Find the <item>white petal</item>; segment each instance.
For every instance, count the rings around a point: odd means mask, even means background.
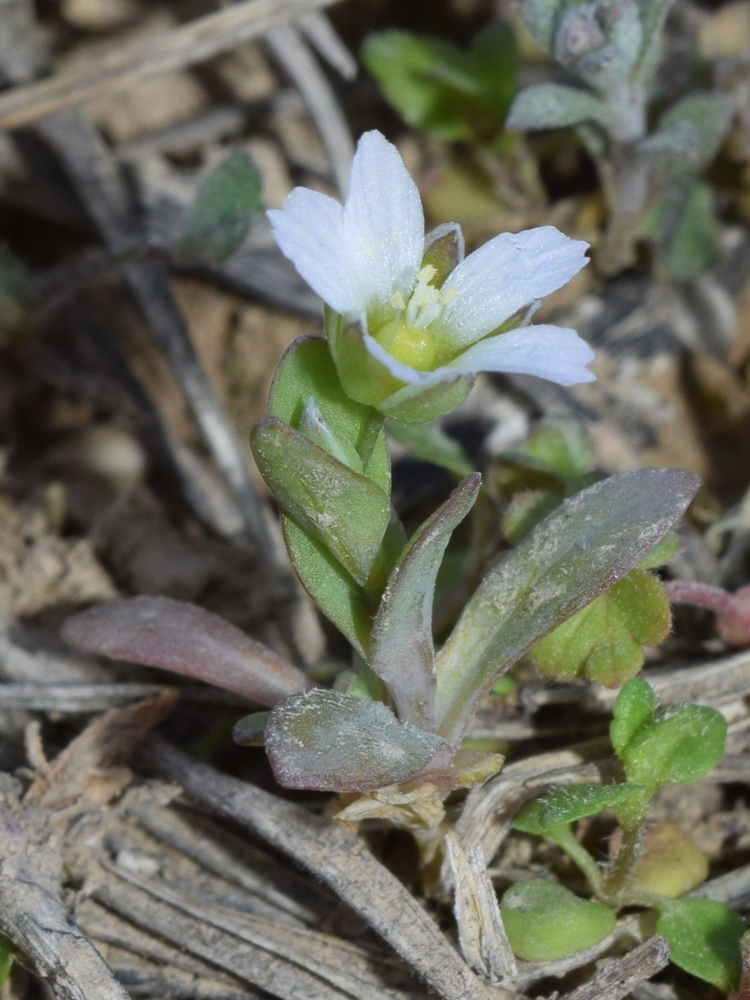
[[[449,276],[443,288],[454,296],[446,305],[443,319],[446,335],[456,348],[467,346],[488,335],[525,306],[561,287],[589,261],[583,256],[589,244],[570,239],[553,227],[545,226],[516,234],[502,233],[471,254]]]
[[[585,367],[596,357],[586,342],[574,330],[548,325],[537,325],[508,332],[476,343],[439,372],[458,372],[467,374],[482,372],[502,372],[534,375],[562,385],[571,385],[594,380],[596,376]]]
[[[297,187],[286,197],[281,210],[271,210],[267,212],[276,241],[284,255],[291,260],[299,273],[317,294],[336,312],[349,313],[361,309],[356,281],[348,259],[343,232],[343,210],[341,205],[332,198],[305,188]]]
[[[352,165],[349,196],[344,208],[343,225],[347,255],[360,306],[387,303],[395,291],[408,296],[421,263],[424,247],[424,220],[419,193],[396,148],[376,130],[364,134],[359,141]]]

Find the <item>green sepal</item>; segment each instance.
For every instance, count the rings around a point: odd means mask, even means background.
[[[642,667],[644,660],[643,646],[656,644],[667,636],[671,623],[670,603],[662,582],[648,571],[636,569],[630,572],[607,591],[563,624],[531,649],[530,655],[540,671],[546,678],[568,681],[581,676],[607,687],[620,685],[635,675]]]
[[[597,944],[613,930],[616,920],[615,913],[601,902],[579,898],[558,883],[539,880],[530,880],[518,883],[505,892],[501,904],[501,916],[511,947],[518,958],[531,962],[543,962],[561,958]]]
[[[200,254],[220,264],[236,251],[247,235],[253,216],[260,212],[262,206],[260,198],[262,180],[259,171],[246,152],[238,151],[227,158],[204,180],[183,220],[177,250],[185,254]]]
[[[659,908],[660,914],[656,927],[657,933],[662,934],[671,946],[671,961],[685,971],[715,986],[725,994],[739,986],[742,970],[741,939],[748,928],[740,916],[726,904],[710,899],[667,900],[662,898]]]

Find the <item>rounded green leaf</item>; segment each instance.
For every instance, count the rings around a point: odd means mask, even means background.
[[[628,780],[652,788],[672,783],[685,784],[694,782],[705,776],[720,760],[724,752],[727,724],[721,713],[710,707],[688,705],[661,709],[655,713],[653,722],[647,722],[618,754],[623,761]]]
[[[516,956],[526,961],[537,962],[553,960],[578,952],[599,942],[611,932],[616,922],[615,913],[602,903],[578,897],[557,883],[538,880],[530,880],[515,885],[504,894],[501,904],[501,915],[508,938]]]
[[[667,636],[671,622],[670,604],[664,586],[657,577],[645,570],[633,570],[593,602],[559,627],[531,650],[531,656],[541,672],[550,679],[565,680],[584,677],[604,686],[613,687],[629,679],[641,669],[644,661],[643,646],[656,644]]]
[[[740,940],[748,927],[734,910],[722,903],[708,899],[672,900],[661,907],[661,914],[657,923],[657,932],[663,935],[671,946],[671,961],[684,970],[728,993],[739,985],[742,968]]]

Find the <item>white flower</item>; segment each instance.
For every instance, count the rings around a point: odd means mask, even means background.
[[[425,239],[423,214],[419,194],[396,148],[375,130],[362,135],[352,164],[349,196],[343,206],[331,198],[304,188],[294,188],[281,209],[268,212],[278,246],[337,318],[327,324],[332,353],[345,386],[353,397],[395,414],[401,401],[413,400],[427,389],[453,385],[481,371],[534,374],[566,386],[595,378],[586,366],[595,355],[574,330],[548,325],[525,326],[543,296],[561,287],[586,264],[587,243],[570,239],[550,225],[517,234],[502,233],[464,259],[462,235],[457,225],[442,226]],[[371,388],[354,377],[357,353],[352,337],[366,350],[366,378],[380,384]]]

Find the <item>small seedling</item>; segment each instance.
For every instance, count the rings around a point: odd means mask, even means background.
[[[695,851],[680,849],[674,831],[666,848],[670,867],[681,866],[667,882],[651,862],[664,855],[665,836],[649,836],[646,818],[651,797],[664,785],[694,783],[706,775],[723,756],[727,725],[722,715],[712,708],[689,705],[659,708],[650,685],[640,677],[626,683],[616,699],[610,733],[613,747],[623,766],[626,780],[614,785],[575,785],[556,789],[527,806],[516,819],[516,830],[549,837],[565,851],[585,874],[596,902],[582,901],[561,886],[554,887],[569,918],[562,926],[547,916],[548,904],[537,880],[518,884],[504,896],[502,907],[511,943],[523,958],[528,947],[523,927],[535,926],[534,960],[543,960],[580,950],[606,936],[613,927],[616,912],[626,907],[650,908],[656,913],[656,930],[670,942],[673,963],[727,992],[739,985],[741,966],[740,940],[747,927],[731,907],[710,899],[671,898],[674,892],[695,886]],[[620,824],[614,853],[607,865],[600,865],[575,836],[571,824],[610,808]],[[585,902],[591,907],[608,907],[609,920],[596,909],[575,908]],[[513,922],[517,911],[523,914],[523,923]]]

